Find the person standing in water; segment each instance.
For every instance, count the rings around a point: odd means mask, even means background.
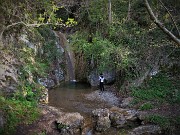
[[[104,79],[103,74],[100,74],[99,78],[100,84],[100,90],[103,91],[104,91]]]

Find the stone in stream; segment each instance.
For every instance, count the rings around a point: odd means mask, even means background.
[[[110,129],[111,123],[111,122],[109,118],[110,112],[108,109],[97,109],[92,111],[94,120],[94,127],[96,131],[101,132],[107,130],[109,127]]]
[[[61,135],[77,135],[81,134],[82,128],[84,124],[84,120],[83,116],[80,115],[80,113],[63,113],[65,114],[61,114],[56,120],[57,127],[60,132]]]

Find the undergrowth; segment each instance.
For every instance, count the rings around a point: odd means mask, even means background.
[[[2,96],[0,96],[0,110],[3,110],[3,113],[6,120],[4,129],[0,131],[0,134],[12,134],[15,130],[15,129],[18,124],[27,124],[31,123],[39,116],[39,112],[37,108],[37,103],[34,99],[34,101],[29,101],[25,99],[20,98],[18,99],[17,97],[17,99],[13,97],[9,98],[6,98]]]
[[[180,89],[171,81],[167,75],[161,74],[157,74],[159,75],[153,76],[148,82],[148,84],[145,88],[145,85],[139,88],[132,88],[132,95],[135,99],[134,103],[135,102],[150,101],[155,102],[159,104],[166,103],[180,103]]]
[[[152,77],[147,83],[146,85],[142,85],[141,87],[137,88],[132,88],[131,91],[132,89],[131,93],[134,98],[134,100],[132,103],[132,105],[134,105],[143,111],[144,110],[150,110],[156,108],[158,108],[167,104],[171,105],[180,103],[180,89],[179,84],[180,80],[179,80],[174,77],[170,76],[166,74],[161,73],[157,75]],[[153,115],[149,115],[146,119],[148,122],[156,124],[160,126],[166,133],[171,134],[174,129],[174,127],[180,123],[180,119],[179,117],[175,116],[171,117],[171,116],[166,117],[161,114],[151,114]],[[176,117],[178,118],[174,118],[174,117]]]

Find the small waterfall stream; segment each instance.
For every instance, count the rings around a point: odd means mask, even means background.
[[[67,69],[67,76],[69,76],[65,79],[68,81],[72,81],[72,82],[76,81],[75,79],[75,75],[74,70],[75,72],[74,67],[74,61],[73,54],[70,47],[68,42],[67,41],[66,35],[60,32],[56,32],[56,33],[58,36],[60,40],[60,43],[64,50],[65,50],[65,54]]]

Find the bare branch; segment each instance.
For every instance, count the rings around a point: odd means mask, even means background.
[[[177,43],[178,46],[180,46],[180,39],[177,37],[167,29],[165,27],[156,17],[153,12],[148,2],[148,0],[144,0],[147,10],[150,16],[150,17],[159,28],[167,35],[176,43]]]
[[[59,23],[53,24],[55,23],[38,23],[30,24],[26,24],[26,23],[21,21],[21,22],[12,23],[12,24],[5,27],[3,27],[3,29],[0,34],[0,36],[1,38],[4,32],[5,31],[12,27],[19,25],[23,25],[27,27],[39,27],[45,25],[52,25],[61,26],[65,26],[65,24]]]
[[[128,9],[127,20],[128,22],[131,18],[131,0],[129,0]]]
[[[167,8],[163,3],[161,0],[159,0],[161,4],[166,10],[170,16],[172,21],[173,21],[174,26],[175,26],[178,33],[179,38],[180,37],[180,33],[175,21],[173,17]]]

